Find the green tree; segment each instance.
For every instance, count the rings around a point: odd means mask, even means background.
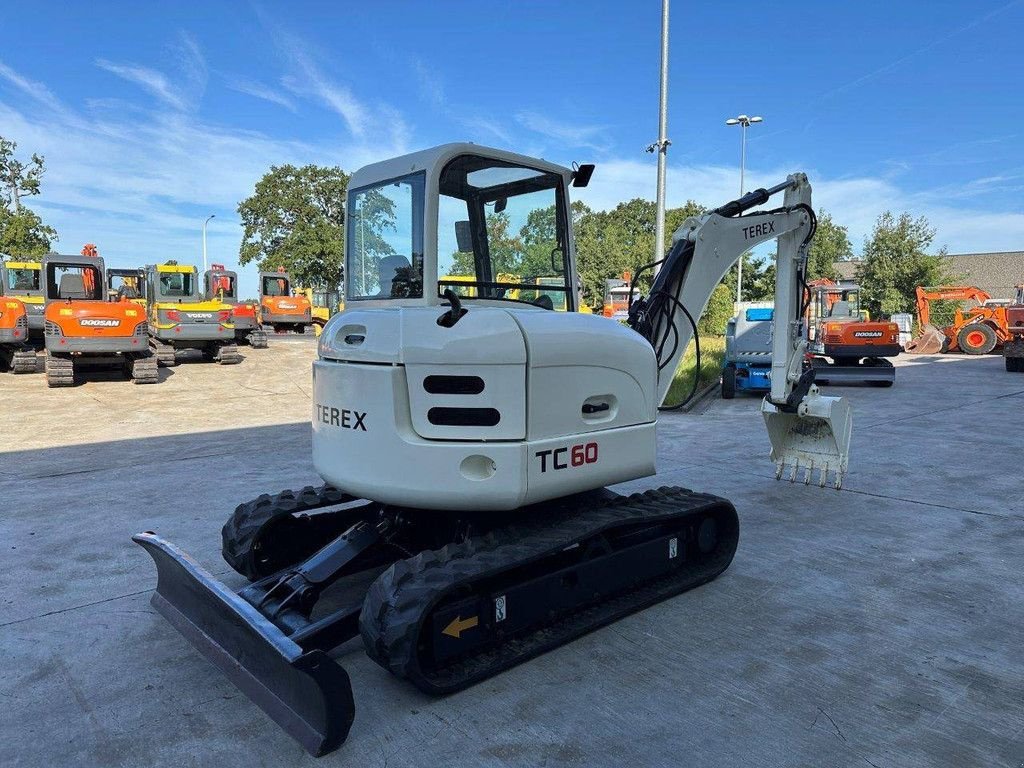
[[[638,268],[653,261],[656,209],[655,202],[636,198],[618,205],[611,211],[592,211],[584,206],[574,204],[577,262],[585,300],[594,307],[603,301],[606,279],[620,277],[626,270],[635,275]],[[689,200],[684,206],[666,211],[666,233],[670,236],[687,217],[703,213],[705,208]]]
[[[716,286],[709,300],[707,307],[698,321],[698,330],[702,338],[706,336],[723,336],[728,322],[734,313],[734,289],[723,282]]]
[[[42,177],[45,171],[44,158],[34,152],[27,163],[18,160],[15,154],[17,147],[16,142],[0,137],[0,226],[0,252],[18,256],[38,256],[50,251],[52,242],[57,239],[56,230],[44,224],[38,214],[24,205],[22,199],[40,194]]]
[[[924,216],[913,219],[908,212],[895,217],[887,211],[880,215],[870,236],[866,239],[862,261],[855,272],[862,289],[861,301],[873,316],[887,316],[899,312],[913,312],[915,308],[915,290],[917,286],[948,283],[956,279],[946,265],[944,248],[934,255],[928,253],[934,239],[935,231]]]
[[[826,278],[837,281],[839,276],[834,266],[835,262],[853,259],[853,252],[846,227],[836,224],[829,213],[820,208],[817,214],[817,228],[808,249],[807,280]]]
[[[345,234],[344,201],[349,176],[340,167],[302,166],[274,166],[257,182],[253,195],[239,203],[238,210],[244,229],[238,262],[243,265],[256,261],[260,270],[271,271],[283,266],[297,284],[318,288],[332,288],[340,284],[342,278]],[[370,238],[393,221],[393,210],[390,220],[384,206],[378,211],[380,228],[372,230]]]

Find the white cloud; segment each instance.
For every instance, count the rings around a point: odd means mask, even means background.
[[[44,84],[30,80],[0,61],[0,78],[2,78],[34,100],[54,111],[62,111],[63,107],[59,101]]]
[[[245,78],[234,76],[225,76],[225,84],[231,89],[283,107],[294,113],[297,111],[294,102],[282,93],[264,84]]]
[[[93,101],[96,108],[85,114],[63,108],[54,98],[49,108],[39,108],[34,94],[31,102],[16,106],[0,101],[0,135],[17,139],[21,147],[45,155],[48,167],[41,194],[30,201],[46,222],[59,230],[61,251],[76,252],[84,242],[95,242],[111,266],[135,266],[168,258],[201,261],[200,231],[203,219],[212,212],[217,216],[208,229],[210,260],[234,266],[242,233],[235,209],[271,165],[313,163],[340,166],[350,172],[366,164],[406,151],[409,131],[398,113],[391,115],[396,132],[373,136],[371,141],[338,141],[335,136],[316,144],[296,138],[274,138],[258,132],[208,122],[163,100],[150,110],[101,97]],[[243,290],[255,293],[255,269],[250,266],[241,271]]]
[[[292,63],[298,71],[297,75],[289,75],[282,78],[283,86],[296,95],[315,98],[342,118],[354,137],[366,136],[368,124],[367,110],[347,86],[333,82],[327,78],[308,56],[299,51],[293,51],[290,55]]]
[[[171,107],[180,110],[186,110],[189,105],[184,95],[173,86],[165,75],[156,70],[136,64],[118,64],[102,58],[95,61],[97,66],[129,82],[137,84]]]
[[[607,136],[607,126],[599,125],[574,125],[553,120],[544,115],[529,111],[522,111],[515,115],[516,121],[527,129],[556,141],[571,148],[589,148],[601,152],[607,151],[610,147],[610,142]]]
[[[164,73],[152,68],[133,63],[117,63],[104,58],[96,59],[95,64],[101,68],[127,81],[138,85],[155,96],[164,103],[179,111],[187,111],[194,108],[204,92],[207,80],[207,68],[205,59],[195,39],[187,33],[181,31],[175,44],[171,46],[171,53],[181,72],[180,83],[176,83]]]
[[[439,76],[419,58],[414,58],[412,62],[413,70],[420,87],[420,91],[423,98],[428,104],[436,110],[442,110],[446,104],[445,89]]]

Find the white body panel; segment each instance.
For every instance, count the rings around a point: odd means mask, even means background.
[[[655,370],[651,346],[631,331],[597,316],[475,306],[453,329],[437,326],[438,309],[403,307],[384,312],[357,310],[332,317],[320,338],[320,360],[314,363],[313,454],[316,471],[327,481],[349,493],[393,505],[466,511],[506,510],[655,473]],[[432,408],[496,409],[501,419],[494,425],[437,425],[428,416]],[[477,377],[483,381],[483,391],[463,394],[434,394],[425,389],[426,376]],[[375,363],[365,359],[364,349],[378,350],[382,359]],[[356,326],[364,338],[358,345],[351,337]],[[585,404],[610,406],[584,413]],[[572,351],[577,335],[584,350]]]

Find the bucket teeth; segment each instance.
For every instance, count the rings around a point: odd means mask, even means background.
[[[819,472],[817,485],[821,488],[825,488],[827,484],[837,490],[841,490],[845,474],[843,468],[835,468],[826,462],[816,466],[813,461],[807,465],[801,465],[799,461],[789,462],[781,461],[776,463],[775,479],[780,481],[788,469],[788,478],[791,483],[795,483],[801,468],[803,472],[803,485],[810,485],[815,471]]]

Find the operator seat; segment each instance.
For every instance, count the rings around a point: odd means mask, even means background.
[[[392,297],[404,295],[400,292],[396,293],[396,283],[401,284],[408,281],[401,271],[411,269],[411,263],[404,255],[394,254],[382,258],[379,265],[380,289],[377,294],[378,297]]]
[[[83,278],[81,274],[72,274],[68,273],[61,276],[58,288],[58,298],[63,299],[84,299],[88,298],[85,288]]]
[[[848,317],[852,317],[853,315],[851,303],[847,301],[836,301],[833,305],[828,316],[835,318]]]

